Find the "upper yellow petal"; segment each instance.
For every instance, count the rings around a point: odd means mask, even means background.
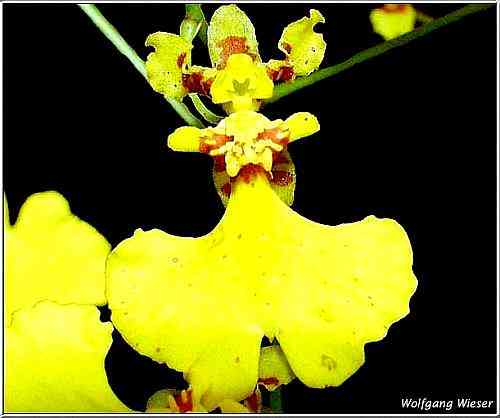
[[[270,188],[266,176],[257,174],[249,183],[237,178],[224,218],[212,232],[200,238],[177,237],[158,230],[140,231],[117,247],[108,258],[108,297],[114,323],[128,342],[140,352],[183,372],[195,391],[199,391],[203,405],[210,410],[225,399],[242,399],[251,394],[256,384],[261,337],[278,338],[293,372],[308,386],[321,387],[340,384],[357,370],[364,361],[363,348],[365,343],[383,338],[389,326],[408,313],[408,302],[417,285],[412,270],[412,250],[405,232],[395,221],[370,217],[360,222],[331,227],[312,222],[289,209]]]
[[[220,69],[225,68],[228,58],[233,54],[242,53],[247,54],[254,60],[259,62],[260,60],[258,49],[258,45],[253,24],[243,11],[233,4],[220,6],[214,13],[209,24],[207,33],[209,53],[213,67]]]
[[[7,412],[12,413],[98,412],[131,412],[115,395],[109,387],[104,366],[105,358],[112,341],[112,324],[100,322],[98,308],[91,306],[68,305],[64,306],[49,302],[42,302],[32,307],[14,313],[12,325],[5,330],[5,408]]]
[[[63,196],[55,192],[36,193],[29,197],[22,207],[15,225],[6,230],[5,243],[5,308],[7,324],[9,323],[11,314],[19,309],[32,306],[42,300],[48,300],[64,304],[73,303],[104,305],[106,301],[105,296],[105,261],[111,246],[94,228],[71,213],[68,203]]]
[[[148,36],[145,45],[154,47],[156,51],[149,54],[145,64],[147,73],[147,77],[154,90],[172,99],[180,99],[186,94],[186,90],[183,85],[182,78],[184,68],[191,63],[191,54],[192,44],[179,36],[174,34],[162,32],[157,32]]]
[[[324,23],[325,19],[319,11],[312,9],[310,11],[310,17],[304,17],[288,25],[284,30],[278,44],[279,49],[284,52],[292,65],[296,75],[302,76],[307,75],[316,70],[323,60],[326,48],[326,43],[323,38],[323,35],[315,32],[314,28],[317,23]]]

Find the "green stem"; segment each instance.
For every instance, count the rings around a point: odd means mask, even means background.
[[[320,81],[333,76],[360,63],[380,55],[396,47],[402,46],[435,30],[459,20],[469,15],[489,8],[495,6],[495,4],[470,4],[458,10],[437,19],[435,19],[413,31],[395,39],[385,42],[360,52],[343,62],[323,69],[315,72],[310,75],[297,79],[290,83],[284,83],[275,87],[273,97],[266,101],[266,103],[272,103],[292,93],[314,84]]]
[[[417,21],[421,22],[421,23],[425,24],[429,23],[434,20],[434,18],[422,12],[417,10],[416,13],[416,17]]]
[[[111,42],[118,50],[120,52],[128,58],[128,59],[144,78],[147,80],[145,65],[143,61],[113,26],[100,12],[94,4],[77,4],[83,10],[96,26]],[[193,115],[183,103],[172,99],[165,98],[172,107],[184,121],[193,126],[200,127],[204,127],[203,123]]]
[[[216,114],[206,107],[200,98],[197,93],[189,93],[189,96],[194,106],[198,112],[206,121],[210,123],[215,124],[219,123],[224,117]]]
[[[270,407],[273,413],[282,413],[282,403],[281,392],[281,388],[278,388],[273,391],[270,392]]]

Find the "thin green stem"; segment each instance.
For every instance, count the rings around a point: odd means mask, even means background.
[[[143,61],[113,26],[100,12],[94,4],[78,4],[78,5],[92,21],[95,25],[111,42],[117,49],[120,52],[127,57],[127,58],[144,78],[147,80],[145,65]],[[184,104],[173,99],[165,98],[172,107],[184,121],[193,126],[200,127],[204,126],[202,122],[194,116]]]
[[[360,52],[343,62],[323,69],[315,72],[310,75],[297,79],[290,83],[284,83],[275,87],[273,97],[266,101],[266,103],[272,103],[292,93],[314,84],[320,81],[333,76],[358,64],[380,55],[394,48],[404,45],[433,31],[457,21],[471,14],[476,13],[494,6],[496,4],[471,4],[440,18],[435,19],[413,31],[395,39],[380,44]]]
[[[200,98],[197,93],[190,93],[189,96],[194,106],[198,112],[206,121],[210,123],[215,124],[219,123],[224,117],[216,114],[206,107]]]
[[[429,23],[434,20],[434,18],[418,10],[416,12],[416,17],[417,21],[421,22],[421,23],[425,24]]]

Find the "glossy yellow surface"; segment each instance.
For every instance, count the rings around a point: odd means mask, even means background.
[[[364,344],[383,338],[391,324],[407,314],[409,300],[416,287],[416,280],[412,272],[412,251],[405,230],[393,220],[369,217],[359,222],[332,227],[319,224],[304,218],[286,206],[271,189],[265,175],[258,175],[248,183],[237,179],[224,217],[211,233],[200,238],[177,237],[159,230],[137,230],[133,237],[122,242],[110,255],[107,266],[107,293],[113,321],[126,340],[139,352],[184,373],[206,408],[210,410],[225,399],[242,400],[254,390],[258,376],[261,337],[277,338],[295,375],[309,387],[339,386],[364,363]]]

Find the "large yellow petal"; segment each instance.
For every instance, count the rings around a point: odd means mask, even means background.
[[[94,228],[71,213],[69,205],[62,195],[55,192],[44,192],[31,195],[23,205],[15,225],[6,229],[5,242],[5,302],[6,322],[9,323],[11,314],[19,309],[33,306],[37,301],[48,300],[63,304],[74,303],[102,305],[106,304],[105,293],[105,261],[111,246]]]
[[[258,45],[253,24],[244,12],[235,5],[232,4],[219,7],[214,13],[212,17],[207,31],[208,45],[212,66],[221,69],[225,67],[228,59],[232,54],[239,53],[243,53],[247,54],[254,60],[259,62],[260,60],[258,49]]]
[[[49,302],[42,302],[32,307],[14,313],[12,325],[5,330],[5,386],[5,408],[8,413],[19,412],[131,412],[114,394],[109,387],[104,367],[105,357],[111,344],[112,324],[100,322],[98,308],[91,306],[68,305],[64,306]]]
[[[300,76],[307,75],[316,70],[323,60],[326,48],[326,43],[323,38],[323,35],[314,31],[315,24],[324,23],[325,19],[319,11],[312,9],[310,11],[310,17],[305,17],[288,25],[284,30],[278,44],[279,49],[285,53],[293,67],[295,74]]]
[[[202,394],[202,403],[210,410],[224,399],[243,399],[252,392],[257,381],[259,343],[263,336],[278,339],[293,371],[307,386],[318,387],[340,384],[357,370],[363,362],[363,344],[384,338],[389,325],[408,314],[408,302],[417,285],[412,270],[412,250],[404,230],[393,220],[369,217],[360,222],[332,227],[315,223],[298,215],[285,205],[270,187],[264,173],[247,182],[237,179],[225,215],[217,227],[208,235],[198,238],[180,238],[158,230],[140,231],[117,247],[108,258],[108,295],[113,321],[127,341],[140,352],[183,372],[195,391]]]

